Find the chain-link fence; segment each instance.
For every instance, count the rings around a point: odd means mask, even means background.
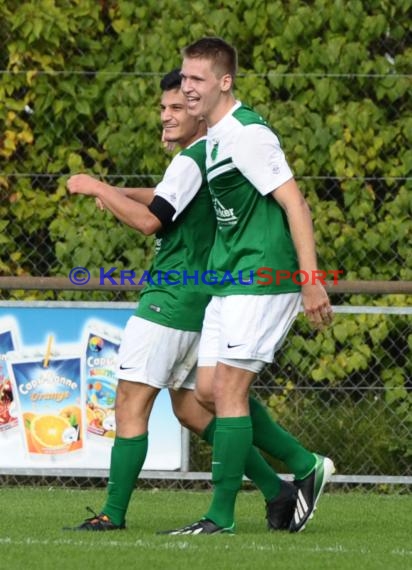
[[[43,21],[39,10],[30,16],[31,2],[23,2],[15,17],[5,1],[0,7],[6,15],[0,33],[0,274],[7,276],[67,276],[74,266],[86,266],[95,277],[99,267],[142,270],[149,265],[153,239],[141,237],[115,220],[108,212],[98,212],[91,200],[66,195],[65,183],[71,172],[86,171],[119,186],[153,186],[160,180],[168,159],[161,148],[158,109],[160,77],[180,61],[163,29],[154,32],[163,15],[156,13],[148,31],[130,2],[127,19],[118,18],[122,2],[90,3],[89,14],[80,14],[82,37],[73,35],[69,22],[77,17],[77,6],[53,7],[54,29],[47,37],[48,15]],[[343,279],[412,280],[411,155],[412,136],[410,40],[406,3],[357,3],[350,11],[335,3],[324,4],[334,22],[320,23],[309,17],[312,3],[278,3],[279,16],[290,8],[277,32],[246,35],[252,17],[251,10],[222,2],[208,10],[225,30],[239,30],[247,36],[236,39],[242,71],[236,83],[236,95],[262,113],[279,134],[289,161],[313,212],[320,268],[343,270]],[[384,485],[394,477],[399,484],[412,476],[412,409],[410,296],[333,295],[338,314],[329,332],[315,333],[299,318],[274,364],[266,368],[255,385],[255,391],[276,417],[311,449],[334,456],[340,477]],[[7,289],[0,290],[1,300],[51,300],[136,301],[136,291],[74,291]],[[169,485],[191,484],[188,474],[209,472],[210,451],[190,437],[190,456],[185,459],[185,472],[167,480]],[[260,17],[256,27],[267,18],[266,28],[279,20],[270,14],[271,3],[259,3]],[[101,484],[103,480],[60,476],[66,485]],[[301,28],[300,14],[307,10],[307,30]],[[169,41],[168,48],[157,51],[160,37]],[[179,21],[178,7],[173,5],[173,21]],[[146,18],[157,9],[148,2]],[[209,14],[195,16],[206,24]],[[95,61],[106,62],[106,67],[96,67]],[[65,9],[69,15],[68,24],[62,17]],[[23,479],[6,475],[14,483]],[[154,53],[154,61],[143,56]]]
[[[116,262],[119,267],[140,269],[149,262],[151,243],[96,212],[80,198],[67,198],[64,184],[70,172],[87,171],[118,185],[151,186],[159,180],[168,161],[160,144],[159,81],[163,74],[181,63],[180,48],[206,32],[223,36],[238,48],[239,71],[234,94],[257,109],[278,133],[296,177],[311,206],[314,215],[320,264],[325,269],[341,269],[347,279],[412,279],[410,202],[412,125],[411,106],[410,18],[408,2],[357,2],[348,9],[343,2],[238,2],[200,3],[188,10],[186,3],[149,2],[144,7],[135,3],[106,0],[101,2],[85,1],[80,11],[77,1],[56,3],[23,1],[15,11],[13,1],[0,2],[0,214],[1,243],[0,270],[3,275],[67,275],[72,263]],[[102,235],[113,238],[102,252]],[[88,258],[86,251],[94,239],[94,254]]]
[[[286,152],[299,184],[311,207],[314,217],[320,267],[327,269],[339,269],[346,279],[412,279],[411,242],[412,237],[410,155],[410,115],[406,85],[410,85],[411,75],[390,73],[390,87],[387,75],[325,74],[317,76],[279,73],[273,80],[271,74],[261,77],[251,74],[239,78],[239,90],[247,95],[248,82],[254,79],[269,87],[275,81],[276,107],[293,116],[289,124],[280,122],[278,129]],[[96,212],[91,200],[66,195],[65,182],[71,171],[88,171],[118,186],[154,186],[160,179],[168,158],[162,156],[155,171],[144,168],[139,172],[133,171],[133,158],[127,161],[119,156],[120,148],[112,148],[110,140],[121,127],[106,108],[87,125],[87,142],[84,138],[84,123],[80,113],[70,125],[77,147],[62,157],[59,164],[46,164],[36,172],[27,158],[41,139],[40,129],[44,125],[29,108],[19,113],[10,109],[8,116],[22,116],[20,128],[14,117],[4,124],[4,153],[0,157],[0,208],[3,250],[0,254],[0,269],[4,275],[67,275],[74,264],[95,267],[103,262],[127,269],[145,269],[150,261],[152,240],[135,234],[131,229],[123,227],[107,213]],[[326,92],[342,93],[342,99],[328,102],[324,119],[317,124],[310,110],[296,102],[289,90],[286,101],[279,96],[290,81],[299,93],[304,89],[315,93],[321,81],[328,81]],[[160,75],[114,73],[100,94],[103,99],[126,80],[129,91],[138,90],[142,81],[155,91]],[[65,148],[65,124],[60,114],[46,120],[56,144]],[[146,140],[135,126],[126,142],[132,155],[140,156]],[[152,125],[148,132],[153,142],[161,137],[156,115],[156,97],[152,95],[153,109],[148,109],[148,117]],[[42,74],[43,90],[53,92],[59,84],[59,74]],[[384,92],[402,92],[402,106],[384,100]],[[80,82],[98,71],[71,75],[68,70],[60,80],[61,84],[78,76]],[[297,128],[309,141],[311,131],[316,142],[311,140],[304,154],[296,134]],[[348,101],[348,91],[356,87],[354,108]],[[93,161],[89,155],[104,155],[104,166]],[[70,294],[64,298],[89,299],[91,294],[84,296]],[[389,124],[378,127],[384,113]],[[101,293],[95,293],[93,300],[108,298]],[[110,133],[105,141],[101,135],[103,127]],[[30,132],[30,143],[25,142],[25,128]],[[90,241],[95,241],[94,252],[90,252]],[[17,293],[11,293],[9,298],[22,298]],[[124,300],[132,300],[132,295],[120,296]],[[382,91],[382,103],[375,98]],[[363,135],[354,132],[356,124]],[[104,235],[107,240],[103,251]]]

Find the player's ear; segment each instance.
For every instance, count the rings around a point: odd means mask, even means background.
[[[233,83],[233,79],[231,75],[229,74],[224,74],[220,80],[221,84],[221,88],[222,92],[228,92],[232,89]]]

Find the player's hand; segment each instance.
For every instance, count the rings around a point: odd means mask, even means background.
[[[321,283],[317,282],[314,284],[307,284],[302,286],[302,300],[305,314],[313,327],[320,330],[331,323],[333,318],[333,312],[327,292]]]
[[[67,188],[71,194],[80,194],[93,196],[97,196],[99,191],[105,184],[97,180],[91,176],[86,174],[77,174],[70,177],[67,182]]]

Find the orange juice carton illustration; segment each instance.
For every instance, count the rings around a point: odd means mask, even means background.
[[[9,375],[7,364],[7,353],[18,349],[19,345],[17,329],[17,325],[13,318],[6,318],[0,319],[0,432],[5,432],[13,428],[17,428],[18,422],[15,395]]]
[[[10,359],[8,365],[17,396],[20,417],[24,427],[24,434],[25,446],[28,453],[40,456],[54,456],[71,453],[82,449],[84,440],[84,426],[82,408],[81,369],[82,365],[80,356],[56,354],[49,354],[46,359],[43,352],[43,356],[39,353],[29,357],[21,356],[15,353],[9,353]]]
[[[115,435],[115,415],[114,411],[117,383],[117,374],[116,370],[121,331],[98,321],[87,324],[84,339],[84,374],[86,389],[86,412],[87,432],[88,436],[105,443],[113,443]]]

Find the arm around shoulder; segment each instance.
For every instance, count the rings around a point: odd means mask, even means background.
[[[105,209],[109,210],[117,219],[146,235],[151,235],[162,229],[162,224],[158,217],[150,211],[147,206],[134,200],[118,190],[119,189],[98,180],[91,176],[84,174],[73,175],[68,181],[67,184],[68,189],[71,194],[80,194],[92,196],[98,199],[103,204]]]

